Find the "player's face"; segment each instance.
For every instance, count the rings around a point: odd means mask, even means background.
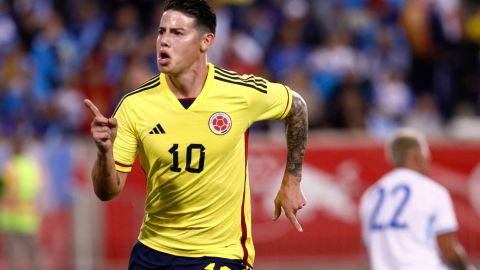
[[[202,36],[196,25],[195,19],[175,10],[169,10],[164,12],[160,21],[156,45],[157,53],[157,64],[160,71],[167,74],[176,75],[187,69],[197,61],[201,60],[201,48]]]

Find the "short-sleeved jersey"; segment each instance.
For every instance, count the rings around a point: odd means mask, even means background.
[[[251,235],[250,195],[247,168],[247,151],[248,129],[256,121],[268,119],[282,119],[289,113],[292,102],[292,91],[284,85],[273,83],[258,77],[237,74],[208,64],[209,72],[202,91],[188,109],[184,108],[169,88],[164,73],[152,78],[139,88],[126,95],[120,102],[114,114],[118,122],[118,133],[114,145],[114,157],[117,170],[123,172],[129,172],[138,152],[141,164],[147,178],[147,195],[144,220],[138,240],[153,249],[175,255],[192,257],[211,256],[242,260],[251,265],[254,259],[254,250]]]
[[[377,270],[432,270],[447,269],[441,260],[436,241],[436,235],[457,231],[457,223],[450,196],[447,190],[429,178],[415,171],[403,168],[394,170],[383,177],[363,194],[360,203],[360,215],[362,226],[363,238],[368,250],[372,269]]]

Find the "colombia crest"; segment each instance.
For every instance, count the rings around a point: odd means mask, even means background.
[[[232,124],[232,121],[230,117],[227,113],[221,112],[217,112],[212,115],[209,120],[209,127],[212,132],[217,135],[223,135],[227,133],[228,133],[231,128]]]

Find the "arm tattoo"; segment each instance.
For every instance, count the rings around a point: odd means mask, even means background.
[[[287,143],[287,171],[294,176],[301,176],[301,172],[304,156],[308,130],[307,109],[306,103],[300,95],[295,92],[292,92],[292,106],[290,111],[285,119]]]

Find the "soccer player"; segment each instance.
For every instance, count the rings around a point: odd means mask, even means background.
[[[172,0],[166,2],[159,26],[156,47],[158,68],[162,72],[122,98],[111,118],[104,117],[91,101],[85,100],[86,104],[95,115],[90,129],[99,152],[92,171],[92,176],[95,193],[102,200],[110,200],[122,191],[128,173],[138,153],[147,178],[147,195],[143,225],[130,257],[129,269],[222,270],[250,269],[255,259],[251,231],[250,194],[247,163],[248,129],[254,122],[269,119],[283,119],[286,125],[287,149],[287,164],[280,189],[275,200],[274,221],[281,215],[282,210],[296,229],[301,232],[302,228],[295,215],[306,203],[300,184],[307,131],[307,115],[305,101],[288,87],[253,76],[240,75],[213,65],[207,61],[207,53],[215,39],[216,16],[205,0]]]
[[[468,266],[463,249],[456,236],[457,223],[451,199],[447,190],[426,176],[429,163],[429,148],[423,135],[412,129],[404,128],[396,131],[386,146],[386,153],[389,161],[396,167],[380,179],[363,194],[360,203],[360,215],[364,240],[369,253],[372,270],[403,270],[476,269],[472,266]]]

